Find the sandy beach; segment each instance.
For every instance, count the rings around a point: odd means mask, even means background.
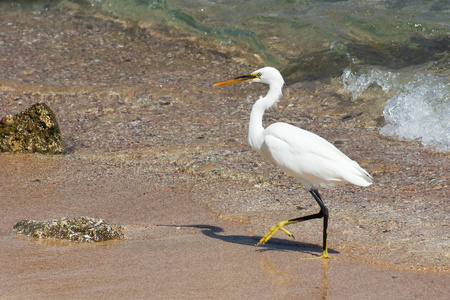
[[[377,90],[362,96],[375,100],[369,103],[352,101],[336,78],[286,85],[279,107],[266,113],[265,124],[281,121],[288,122],[321,135],[363,166],[374,178],[374,184],[366,189],[349,185],[320,191],[330,211],[329,251],[334,260],[313,259],[321,254],[321,220],[290,226],[295,241],[280,232],[264,246],[254,246],[264,233],[278,221],[314,212],[318,209],[309,194],[295,181],[264,161],[247,144],[247,122],[252,103],[267,90],[265,86],[256,84],[213,88],[215,82],[248,73],[264,64],[261,58],[241,49],[220,46],[212,40],[199,38],[168,27],[128,23],[72,3],[41,11],[0,9],[0,116],[17,113],[38,102],[45,102],[57,117],[68,152],[61,155],[0,153],[0,269],[0,299],[83,298],[131,298],[172,299],[176,298],[219,299],[447,299],[449,294],[449,188],[450,160],[448,154],[424,150],[419,143],[398,141],[378,135],[382,106],[377,100]],[[80,216],[90,216],[126,226],[126,239],[99,243],[74,243],[56,240],[37,240],[11,234],[12,226],[23,219],[48,220]]]

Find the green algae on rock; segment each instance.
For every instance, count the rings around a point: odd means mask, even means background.
[[[60,220],[54,220],[42,222],[29,220],[23,220],[14,225],[12,233],[27,235],[34,238],[50,238],[65,239],[76,242],[98,242],[116,239],[121,239],[125,238],[124,230],[125,228],[121,225],[112,225],[108,224],[102,219],[97,220],[97,219],[81,216],[83,217],[70,219],[68,218],[63,218]]]
[[[5,116],[0,121],[0,152],[29,152],[52,153],[63,153],[65,148],[56,118],[52,110],[45,103],[38,103],[13,116]]]

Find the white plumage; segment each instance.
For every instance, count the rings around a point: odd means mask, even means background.
[[[262,133],[262,145],[251,145],[257,152],[279,167],[282,170],[289,175],[299,178],[308,189],[320,186],[327,187],[343,184],[347,182],[357,185],[363,186],[367,186],[371,184],[370,175],[355,162],[345,155],[333,145],[319,136],[307,131],[285,123],[275,123],[266,128]]]

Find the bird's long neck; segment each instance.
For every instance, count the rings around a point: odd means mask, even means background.
[[[269,91],[265,97],[261,97],[253,106],[250,116],[249,129],[248,140],[253,149],[259,151],[262,144],[264,138],[262,134],[264,130],[263,123],[262,121],[265,110],[276,104],[282,95],[282,85],[272,84],[271,83]]]

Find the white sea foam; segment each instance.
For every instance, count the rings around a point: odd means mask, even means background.
[[[407,72],[394,72],[385,70],[375,69],[368,71],[362,71],[354,73],[348,69],[343,72],[342,81],[347,91],[351,93],[354,99],[359,97],[369,86],[375,84],[379,86],[386,92],[395,92],[394,96],[387,101],[383,113],[386,123],[380,130],[380,134],[391,136],[400,140],[420,140],[424,147],[437,151],[450,152],[450,103],[449,99],[450,85],[448,77],[442,77],[420,73],[411,74]]]

